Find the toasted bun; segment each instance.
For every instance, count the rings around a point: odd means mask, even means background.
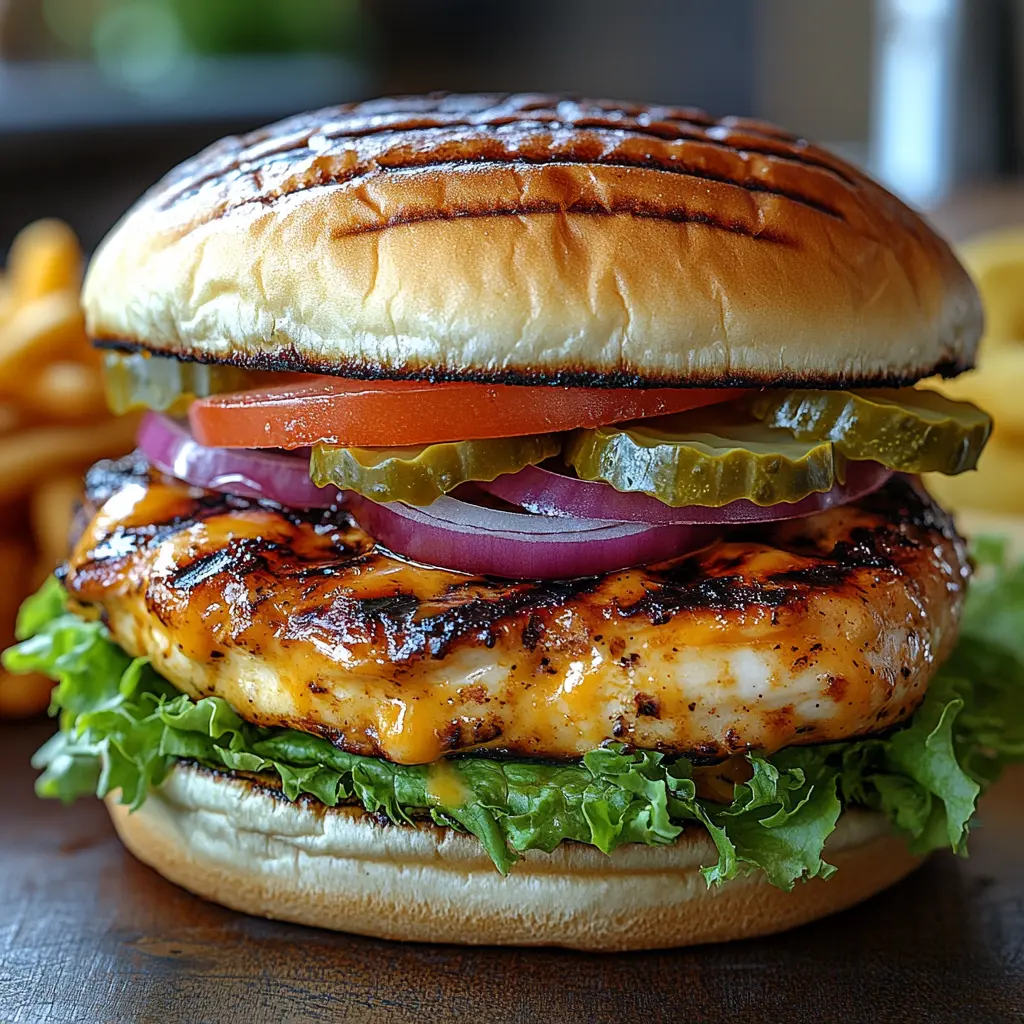
[[[918,864],[880,816],[867,812],[846,812],[828,845],[827,858],[840,869],[832,879],[799,884],[790,894],[773,887],[759,874],[709,890],[698,868],[717,857],[708,835],[697,828],[669,847],[623,846],[609,857],[590,847],[566,843],[551,854],[531,852],[503,879],[475,838],[435,826],[385,826],[356,808],[328,809],[313,801],[293,803],[248,781],[181,764],[134,814],[108,799],[109,809],[122,840],[135,855],[172,881],[206,898],[244,912],[310,925],[392,939],[490,945],[553,945],[592,950],[621,950],[679,946],[736,939],[781,931],[848,907],[901,879]]]
[[[715,120],[696,110],[526,96],[430,96],[343,106],[303,115],[240,138],[227,138],[175,170],[144,197],[107,239],[90,268],[84,292],[88,326],[98,341],[255,368],[314,371],[351,376],[573,385],[902,384],[936,373],[954,374],[972,365],[982,319],[976,291],[950,250],[917,215],[842,159],[768,125],[735,119]]]

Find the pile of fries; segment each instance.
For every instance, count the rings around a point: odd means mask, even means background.
[[[954,477],[935,477],[929,480],[930,489],[946,504],[959,512],[966,511],[983,525],[1003,526],[992,517],[1024,517],[1024,228],[1016,228],[982,236],[964,246],[960,253],[978,285],[985,311],[986,331],[979,354],[977,370],[938,385],[952,397],[975,402],[991,414],[995,423],[992,439],[980,458],[978,471]]]
[[[29,225],[16,239],[10,251],[6,272],[0,272],[0,650],[12,643],[18,605],[66,555],[72,520],[80,500],[82,471],[98,458],[123,454],[132,447],[135,422],[111,417],[105,406],[98,353],[89,345],[79,304],[84,255],[72,230],[60,221],[46,220]],[[9,675],[0,670],[0,717],[36,715],[48,705],[51,682],[40,677]]]

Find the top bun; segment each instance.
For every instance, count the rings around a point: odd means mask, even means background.
[[[104,243],[89,268],[84,297],[89,329],[96,341],[253,368],[324,372],[346,376],[605,386],[806,384],[820,386],[899,385],[936,373],[952,375],[972,366],[982,318],[976,290],[946,244],[910,208],[840,158],[764,123],[732,118],[716,120],[697,110],[527,95],[435,95],[346,105],[291,118],[269,128],[219,142],[168,175],[130,211]]]

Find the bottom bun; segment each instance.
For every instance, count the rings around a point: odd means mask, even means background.
[[[698,868],[718,857],[708,835],[696,827],[669,846],[625,845],[608,856],[589,846],[567,842],[550,854],[531,850],[504,879],[474,837],[435,825],[391,826],[357,808],[330,809],[311,799],[292,803],[257,782],[181,764],[138,811],[131,813],[108,798],[108,807],[122,841],[138,858],[172,881],[205,898],[251,914],[376,937],[442,943],[560,946],[588,950],[652,949],[723,941],[778,932],[849,907],[901,879],[919,863],[879,814],[858,810],[844,812],[825,852],[838,871],[832,879],[804,882],[788,893],[771,886],[760,872],[709,890]]]

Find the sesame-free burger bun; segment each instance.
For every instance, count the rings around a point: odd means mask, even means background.
[[[696,110],[530,96],[429,96],[332,107],[218,143],[169,174],[132,209],[103,244],[87,274],[85,305],[90,333],[104,343],[256,368],[324,372],[343,376],[479,380],[522,384],[619,385],[905,384],[935,373],[953,374],[971,366],[982,321],[977,293],[950,250],[917,215],[842,159],[766,124],[735,119],[717,121]]]
[[[760,872],[709,890],[698,868],[717,859],[710,837],[700,828],[689,829],[673,846],[621,846],[610,857],[591,847],[566,842],[552,853],[530,852],[503,879],[476,838],[433,825],[388,826],[357,808],[328,809],[314,800],[286,801],[275,791],[248,780],[180,763],[137,811],[131,812],[108,797],[108,807],[123,843],[139,858],[173,882],[205,898],[250,914],[389,939],[495,945],[552,945],[591,950],[651,949],[729,940],[781,931],[848,907],[901,879],[919,863],[880,815],[860,810],[844,812],[824,854],[839,869],[831,879],[799,883],[789,894],[770,885]]]

